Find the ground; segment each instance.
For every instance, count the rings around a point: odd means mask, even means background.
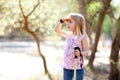
[[[35,42],[31,41],[3,41],[1,42],[0,43],[0,80],[49,80],[47,76],[44,75],[44,69],[42,60],[38,54]],[[48,69],[54,78],[56,80],[62,80],[62,69],[60,66],[61,59],[63,51],[64,43],[65,42],[54,42],[54,43],[50,41],[46,41],[41,43],[41,50],[45,57],[47,62]],[[96,54],[96,56],[94,64],[96,69],[96,73],[93,73],[93,72],[88,69],[90,68],[85,67],[85,80],[107,80],[109,72],[109,61],[110,49],[109,49],[106,47],[105,46],[104,50],[100,50],[104,48],[99,47],[99,51]],[[88,59],[85,59],[85,65],[87,65],[88,61]]]

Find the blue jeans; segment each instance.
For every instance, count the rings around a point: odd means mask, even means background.
[[[74,70],[65,69],[64,67],[63,72],[63,80],[72,80],[74,76]],[[76,72],[76,80],[83,80],[84,74],[84,69],[77,69]]]

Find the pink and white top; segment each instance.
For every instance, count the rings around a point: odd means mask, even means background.
[[[87,37],[87,36],[88,35],[84,34],[80,36],[75,36],[67,35],[66,40],[67,43],[64,51],[64,55],[62,63],[63,68],[70,69],[74,69],[74,47],[79,47],[82,52],[83,50],[81,42],[83,39]],[[76,61],[76,69],[82,69],[83,68],[84,60],[84,58],[82,61],[81,57],[78,57]],[[82,63],[82,67],[80,66]]]

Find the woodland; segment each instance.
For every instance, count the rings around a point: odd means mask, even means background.
[[[83,80],[120,80],[120,1],[118,0],[0,0],[0,57],[0,80],[62,80],[62,70],[60,67],[60,61],[62,57],[63,49],[65,38],[62,37],[55,33],[54,29],[56,22],[66,15],[70,13],[80,13],[84,15],[86,23],[86,31],[88,36],[90,40],[90,51],[89,55],[85,58],[85,79]],[[63,27],[64,30],[67,27]]]

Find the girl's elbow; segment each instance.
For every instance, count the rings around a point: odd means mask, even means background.
[[[83,56],[88,56],[88,53],[84,53]]]
[[[59,34],[61,32],[57,29],[54,30],[54,31]]]
[[[58,32],[58,29],[56,28],[53,29],[55,30],[53,31]]]
[[[84,56],[88,56],[89,55],[89,51],[87,51],[82,55]]]

